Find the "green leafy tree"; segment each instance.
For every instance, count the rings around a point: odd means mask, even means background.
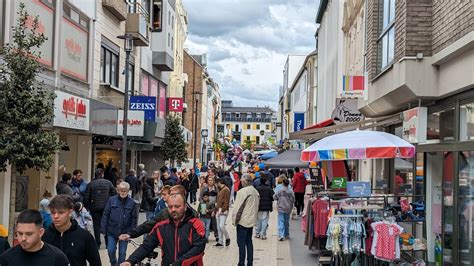
[[[45,87],[43,83],[36,79],[37,74],[41,71],[41,67],[37,60],[41,55],[38,48],[43,44],[46,39],[42,33],[38,33],[39,24],[38,17],[32,18],[25,10],[25,6],[21,2],[16,24],[13,28],[12,41],[0,49],[0,58],[2,62],[0,69],[0,171],[5,171],[8,165],[12,165],[10,226],[13,224],[12,214],[15,210],[16,174],[31,168],[46,171],[52,166],[53,156],[62,146],[58,136],[54,131],[47,130],[43,127],[51,124],[54,115],[53,111],[54,93]]]
[[[180,118],[176,116],[169,115],[166,120],[165,138],[163,144],[162,143],[164,158],[166,160],[170,160],[172,165],[174,165],[174,162],[177,161],[186,162],[187,160],[186,142],[185,142],[182,129],[180,126]]]
[[[253,141],[249,140],[246,139],[243,144],[242,146],[244,150],[247,149],[247,150],[251,150],[252,148]]]

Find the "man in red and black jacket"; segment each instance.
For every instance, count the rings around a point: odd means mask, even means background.
[[[203,224],[199,219],[194,217],[192,209],[187,208],[186,201],[181,194],[172,194],[168,202],[169,218],[157,223],[153,229],[140,247],[132,253],[128,259],[120,266],[126,266],[138,263],[145,258],[160,244],[162,251],[162,265],[197,265],[197,261],[201,260],[204,252],[206,243],[205,238],[205,229]]]

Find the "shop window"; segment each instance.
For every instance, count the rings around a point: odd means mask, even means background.
[[[102,45],[101,50],[101,82],[103,82],[112,85],[110,86],[118,87],[119,73],[119,56],[118,52],[111,49],[108,46]]]
[[[428,116],[427,137],[428,142],[447,142],[454,141],[454,129],[455,121],[454,108],[450,108],[442,111],[430,113]]]
[[[474,231],[474,190],[472,187],[474,179],[474,151],[466,151],[464,152],[459,152],[458,166],[459,170],[459,187],[458,200],[459,211],[458,215],[459,219],[459,249],[458,262],[454,265],[474,265],[473,249],[474,247],[473,241]]]
[[[382,30],[377,41],[378,53],[378,58],[379,66],[378,70],[379,72],[385,69],[392,62],[394,58],[395,36],[395,0],[380,0],[382,11],[381,9],[382,16],[380,16],[381,21],[380,22]]]
[[[474,140],[474,103],[468,103],[470,104],[465,104],[460,106],[460,141],[465,141]]]
[[[151,25],[152,27],[152,31],[162,31],[162,1],[160,0],[155,0],[153,3],[152,17],[152,21]]]

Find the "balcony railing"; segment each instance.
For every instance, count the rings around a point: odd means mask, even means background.
[[[127,3],[123,0],[102,0],[102,4],[104,8],[105,8],[113,14],[118,20],[123,21],[127,20]]]
[[[127,34],[131,34],[135,38],[134,43],[135,46],[149,46],[149,25],[148,27],[149,16],[148,11],[144,8],[138,3],[132,3],[129,7],[129,13],[127,14],[126,31]]]
[[[271,122],[271,118],[256,118],[236,117],[223,117],[222,120],[228,122],[267,122],[267,123]]]

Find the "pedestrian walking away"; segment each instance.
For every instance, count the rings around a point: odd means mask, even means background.
[[[90,212],[93,220],[94,236],[98,248],[100,248],[101,243],[100,234],[101,221],[105,207],[110,197],[117,194],[116,190],[113,184],[109,181],[104,178],[104,169],[98,168],[95,173],[95,179],[90,182],[87,187],[85,195],[85,205]],[[107,238],[105,241],[107,242]]]
[[[132,229],[137,227],[138,217],[138,207],[134,200],[130,198],[128,194],[130,187],[128,183],[123,182],[118,185],[119,195],[112,196],[108,201],[104,211],[101,223],[101,232],[107,236],[107,249],[110,263],[113,265],[119,264],[125,261],[128,242],[119,239],[119,235],[126,233]],[[116,255],[117,243],[119,247],[119,252],[118,261]]]
[[[219,241],[215,246],[219,247],[226,246],[230,246],[230,238],[225,224],[228,216],[229,211],[230,197],[230,189],[228,188],[225,180],[221,178],[217,179],[217,184],[219,191],[217,198],[216,205],[216,218],[218,230],[218,235]]]
[[[255,233],[256,238],[259,238],[263,240],[267,239],[266,233],[267,231],[270,212],[273,210],[273,198],[274,192],[269,181],[265,175],[260,178],[260,186],[256,188],[260,196],[258,212],[256,228]]]
[[[278,190],[273,197],[277,200],[278,216],[278,230],[279,242],[289,238],[289,219],[293,206],[295,199],[294,193],[289,187],[289,183],[288,179],[284,178],[282,180],[283,187]]]
[[[144,259],[149,254],[160,244],[162,253],[162,265],[197,265],[198,260],[202,263],[206,242],[204,237],[205,233],[204,225],[198,218],[194,217],[193,211],[187,207],[185,198],[182,194],[178,193],[170,196],[168,204],[169,208],[169,218],[157,223],[154,227],[152,231],[139,248],[132,253],[125,263],[122,263],[121,266],[127,266],[138,263]]]
[[[67,257],[62,251],[54,246],[40,240],[46,230],[42,227],[43,223],[40,211],[29,209],[20,213],[17,219],[16,228],[16,237],[19,243],[18,245],[6,251],[0,255],[0,265],[5,266],[41,265],[62,266],[66,266],[70,265]]]
[[[43,241],[60,249],[66,254],[71,266],[77,266],[86,265],[86,261],[92,266],[100,266],[101,262],[98,249],[96,245],[93,236],[87,231],[79,226],[76,220],[71,218],[73,211],[74,203],[71,197],[67,195],[56,195],[51,201],[50,206],[53,222],[46,230],[42,238]]]
[[[297,210],[297,215],[300,216],[304,208],[304,196],[308,182],[303,174],[297,166],[296,168],[294,168],[295,173],[292,179],[292,184],[293,190],[295,194],[295,206]]]
[[[253,246],[252,239],[253,227],[256,225],[259,205],[259,193],[253,186],[253,180],[250,174],[244,174],[241,179],[242,188],[238,191],[236,200],[234,203],[234,210],[232,220],[234,226],[236,226],[237,232],[237,242],[239,249],[239,259],[238,266],[244,266],[246,259],[249,266],[253,265]]]
[[[129,183],[130,187],[131,195],[133,199],[138,200],[138,196],[140,191],[140,183],[137,177],[134,169],[130,169],[128,172],[128,175],[126,176],[124,181],[128,183]]]

